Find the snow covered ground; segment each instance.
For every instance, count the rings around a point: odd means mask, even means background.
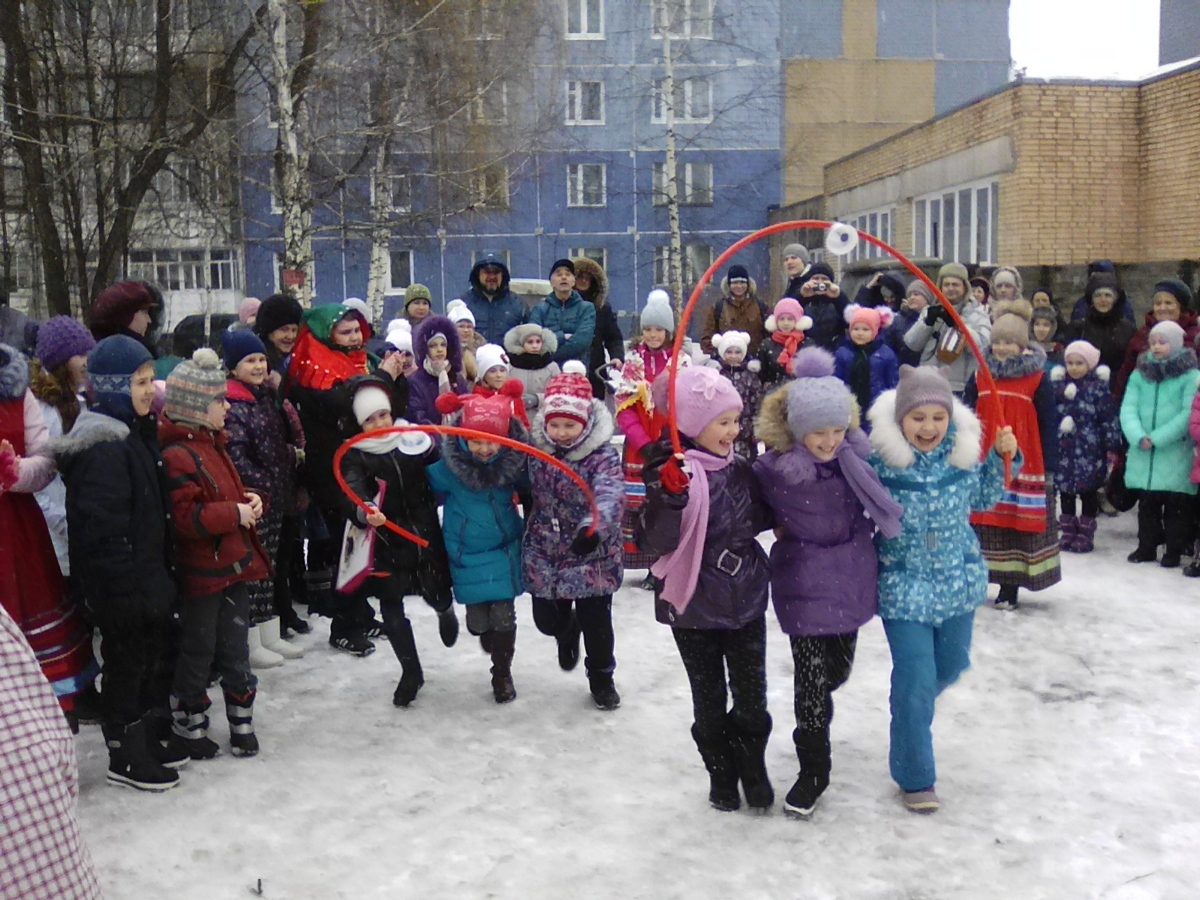
[[[854,675],[837,696],[833,782],[812,822],[796,821],[782,814],[718,813],[707,805],[707,777],[690,739],[690,693],[668,629],[655,623],[649,595],[634,588],[642,573],[631,573],[614,604],[621,710],[605,715],[591,705],[582,668],[568,674],[557,669],[554,641],[535,632],[527,600],[522,601],[514,675],[519,699],[502,708],[491,700],[487,659],[466,631],[452,650],[441,647],[432,610],[410,600],[427,684],[408,711],[390,705],[399,666],[385,644],[363,661],[328,648],[326,619],[303,642],[311,649],[303,659],[262,673],[256,723],[264,751],[255,759],[192,762],[177,789],[159,797],[111,787],[104,782],[106,758],[98,728],[86,728],[77,740],[81,772],[80,816],[109,900],[219,900],[259,896],[267,898],[865,898],[1188,898],[1200,896],[1200,702],[1200,584],[1172,571],[1123,561],[1134,542],[1134,515],[1102,520],[1096,554],[1066,557],[1064,583],[1024,601],[1018,612],[978,611],[973,669],[939,700],[935,734],[942,811],[928,818],[904,811],[887,773],[889,656],[878,620],[863,628]],[[776,725],[767,758],[780,801],[794,779],[790,654],[771,615],[768,655],[770,702]],[[213,737],[225,743],[227,731],[215,689]]]

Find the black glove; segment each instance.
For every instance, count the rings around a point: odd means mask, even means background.
[[[926,307],[924,315],[924,320],[926,325],[931,327],[936,325],[939,320],[946,321],[950,320],[941,306],[935,303]]]
[[[658,496],[663,505],[667,508],[674,511],[682,511],[687,505],[689,498],[689,493],[686,488],[681,492],[676,493],[665,490],[661,490]]]
[[[582,557],[590,554],[600,545],[600,536],[598,531],[589,535],[587,527],[581,527],[572,542],[569,549],[574,554]]]

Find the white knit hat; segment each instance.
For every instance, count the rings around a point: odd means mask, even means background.
[[[344,299],[342,305],[346,306],[361,313],[368,322],[370,321],[370,313],[368,305],[363,299],[356,297],[353,297]]]
[[[671,308],[669,293],[659,288],[651,291],[643,308],[640,315],[640,324],[641,328],[650,327],[657,327],[663,329],[673,335],[676,327],[674,314]]]
[[[383,388],[375,385],[366,385],[357,390],[352,401],[352,406],[356,421],[360,426],[372,415],[381,410],[391,411],[392,407],[391,398]]]
[[[723,358],[726,351],[731,348],[736,347],[740,348],[744,354],[748,351],[750,340],[750,334],[740,331],[731,331],[721,334],[713,334],[712,343],[718,352],[718,356]]]
[[[385,343],[398,351],[413,353],[412,325],[407,319],[394,319],[388,322]]]
[[[446,317],[456,324],[462,321],[468,321],[475,326],[475,317],[463,299],[456,299],[451,301],[447,307]]]
[[[479,381],[483,379],[489,370],[498,366],[504,368],[507,373],[510,367],[509,357],[499,345],[489,343],[481,346],[474,351],[477,364]]]

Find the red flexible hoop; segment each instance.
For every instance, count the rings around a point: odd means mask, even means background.
[[[369,506],[351,490],[342,475],[341,464],[346,453],[359,442],[371,437],[379,437],[387,434],[417,432],[429,434],[449,435],[492,442],[517,450],[558,468],[580,487],[589,503],[592,521],[587,531],[588,536],[594,535],[599,521],[599,513],[594,494],[584,479],[570,467],[560,460],[535,447],[517,440],[480,431],[456,426],[405,424],[361,433],[345,441],[335,453],[333,460],[334,476],[339,487],[364,513],[369,512]],[[430,542],[387,520],[384,527],[421,547],[428,547]]]
[[[821,220],[797,220],[769,225],[740,239],[719,255],[702,275],[683,310],[676,331],[668,374],[668,396],[674,399],[679,357],[693,310],[703,290],[710,282],[712,277],[732,256],[745,247],[775,233],[803,229],[827,229],[838,223]],[[897,250],[874,236],[856,229],[858,236],[866,242],[884,250],[894,257],[931,290],[944,309],[948,311],[956,326],[967,342],[978,363],[977,375],[995,402],[997,413],[997,430],[1004,421],[1004,411],[990,370],[978,345],[958,313],[931,279],[909,259]],[[669,403],[668,418],[672,447],[677,455],[683,453],[673,403]],[[1005,480],[1007,485],[1011,476],[1011,458],[1005,457]]]

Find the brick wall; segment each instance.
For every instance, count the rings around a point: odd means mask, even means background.
[[[1195,259],[1200,257],[1200,119],[1196,116],[1200,106],[1200,69],[1192,69],[1143,84],[1141,88],[1141,117],[1140,150],[1143,169],[1141,260]]]

